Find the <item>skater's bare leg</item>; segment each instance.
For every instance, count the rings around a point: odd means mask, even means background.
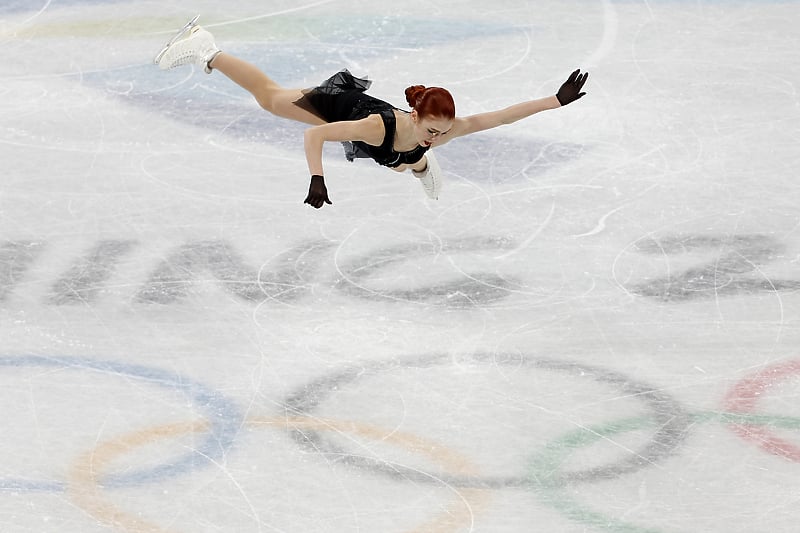
[[[225,52],[221,52],[215,56],[209,64],[211,68],[219,71],[253,95],[262,108],[278,116],[289,119],[313,125],[325,124],[324,120],[310,112],[294,104],[304,95],[300,89],[289,89],[283,88],[253,64]]]

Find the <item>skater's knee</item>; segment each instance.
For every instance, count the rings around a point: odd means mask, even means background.
[[[275,102],[274,91],[269,88],[263,88],[256,91],[254,95],[259,106],[263,109],[275,114]]]
[[[270,100],[261,98],[256,98],[257,102],[261,108],[269,112],[274,114],[273,107],[273,106]]]

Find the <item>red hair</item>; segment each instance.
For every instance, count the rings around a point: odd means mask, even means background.
[[[410,107],[416,111],[420,118],[429,117],[439,117],[451,120],[455,118],[455,106],[453,98],[449,91],[440,87],[426,87],[422,85],[415,85],[410,87],[406,88],[405,93],[406,99]]]

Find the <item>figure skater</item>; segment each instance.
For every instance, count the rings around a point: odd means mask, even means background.
[[[564,106],[582,97],[586,93],[580,92],[589,75],[576,69],[561,86],[555,95],[516,104],[503,109],[464,117],[456,117],[453,97],[445,88],[416,85],[407,88],[404,93],[411,112],[403,111],[386,102],[365,94],[372,82],[354,76],[344,69],[316,87],[308,89],[290,89],[282,87],[255,66],[218,48],[209,32],[197,25],[197,16],[170,40],[155,58],[155,63],[163,70],[194,63],[209,74],[214,70],[218,70],[253,95],[260,106],[274,115],[312,125],[304,133],[304,148],[311,180],[308,194],[304,202],[318,209],[331,203],[324,180],[322,157],[324,141],[343,142],[347,159],[367,157],[398,172],[409,170],[419,179],[428,198],[438,199],[442,182],[442,172],[430,148],[440,146],[458,137],[512,123],[542,111]]]

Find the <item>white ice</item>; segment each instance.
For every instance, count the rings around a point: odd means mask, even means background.
[[[0,532],[25,532],[493,532],[795,532],[800,515],[800,158],[797,1],[568,0],[300,1],[5,0],[0,7],[0,381]],[[575,67],[591,72],[583,100],[435,149],[447,178],[438,202],[429,201],[415,180],[363,160],[348,164],[337,145],[325,147],[326,179],[333,204],[317,211],[302,203],[309,186],[300,126],[271,117],[225,76],[188,67],[162,73],[151,59],[175,29],[198,12],[220,47],[254,62],[285,86],[310,87],[343,68],[375,80],[369,93],[403,106],[403,89],[410,84],[441,85],[452,90],[461,116],[553,94]]]

